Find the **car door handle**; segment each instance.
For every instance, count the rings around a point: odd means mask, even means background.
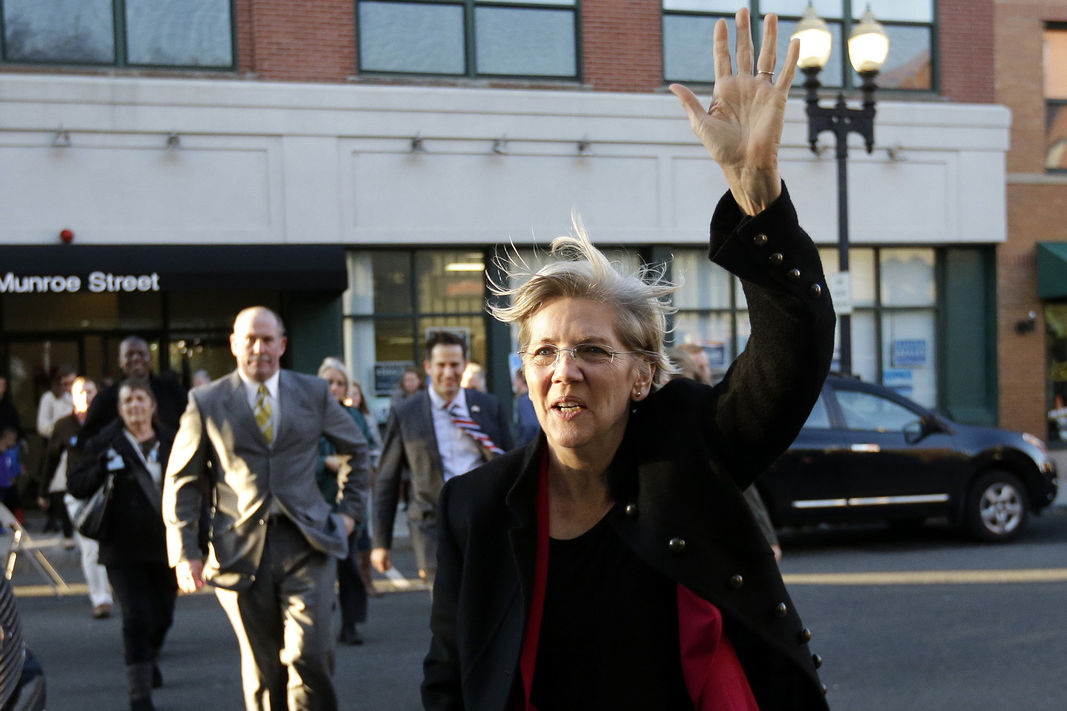
[[[859,443],[850,445],[850,451],[868,453],[875,453],[880,452],[880,446],[873,443]]]

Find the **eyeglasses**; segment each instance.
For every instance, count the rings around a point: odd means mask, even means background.
[[[555,367],[562,353],[569,353],[573,358],[586,365],[597,366],[612,363],[616,355],[625,354],[638,354],[642,351],[617,351],[607,346],[587,343],[568,348],[563,348],[552,345],[541,345],[531,350],[519,350],[518,354],[526,358],[530,364],[539,367]]]

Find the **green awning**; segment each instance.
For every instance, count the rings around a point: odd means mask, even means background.
[[[1037,248],[1038,294],[1042,300],[1067,298],[1067,242],[1039,242]]]

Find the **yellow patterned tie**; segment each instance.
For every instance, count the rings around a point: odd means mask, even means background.
[[[272,421],[272,410],[269,398],[269,392],[267,388],[264,384],[260,384],[258,390],[258,395],[254,411],[255,419],[268,444],[272,444],[274,436]]]

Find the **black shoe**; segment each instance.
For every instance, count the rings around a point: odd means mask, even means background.
[[[342,628],[338,638],[338,641],[344,644],[353,645],[361,645],[364,641],[355,626],[347,627],[342,627]]]

